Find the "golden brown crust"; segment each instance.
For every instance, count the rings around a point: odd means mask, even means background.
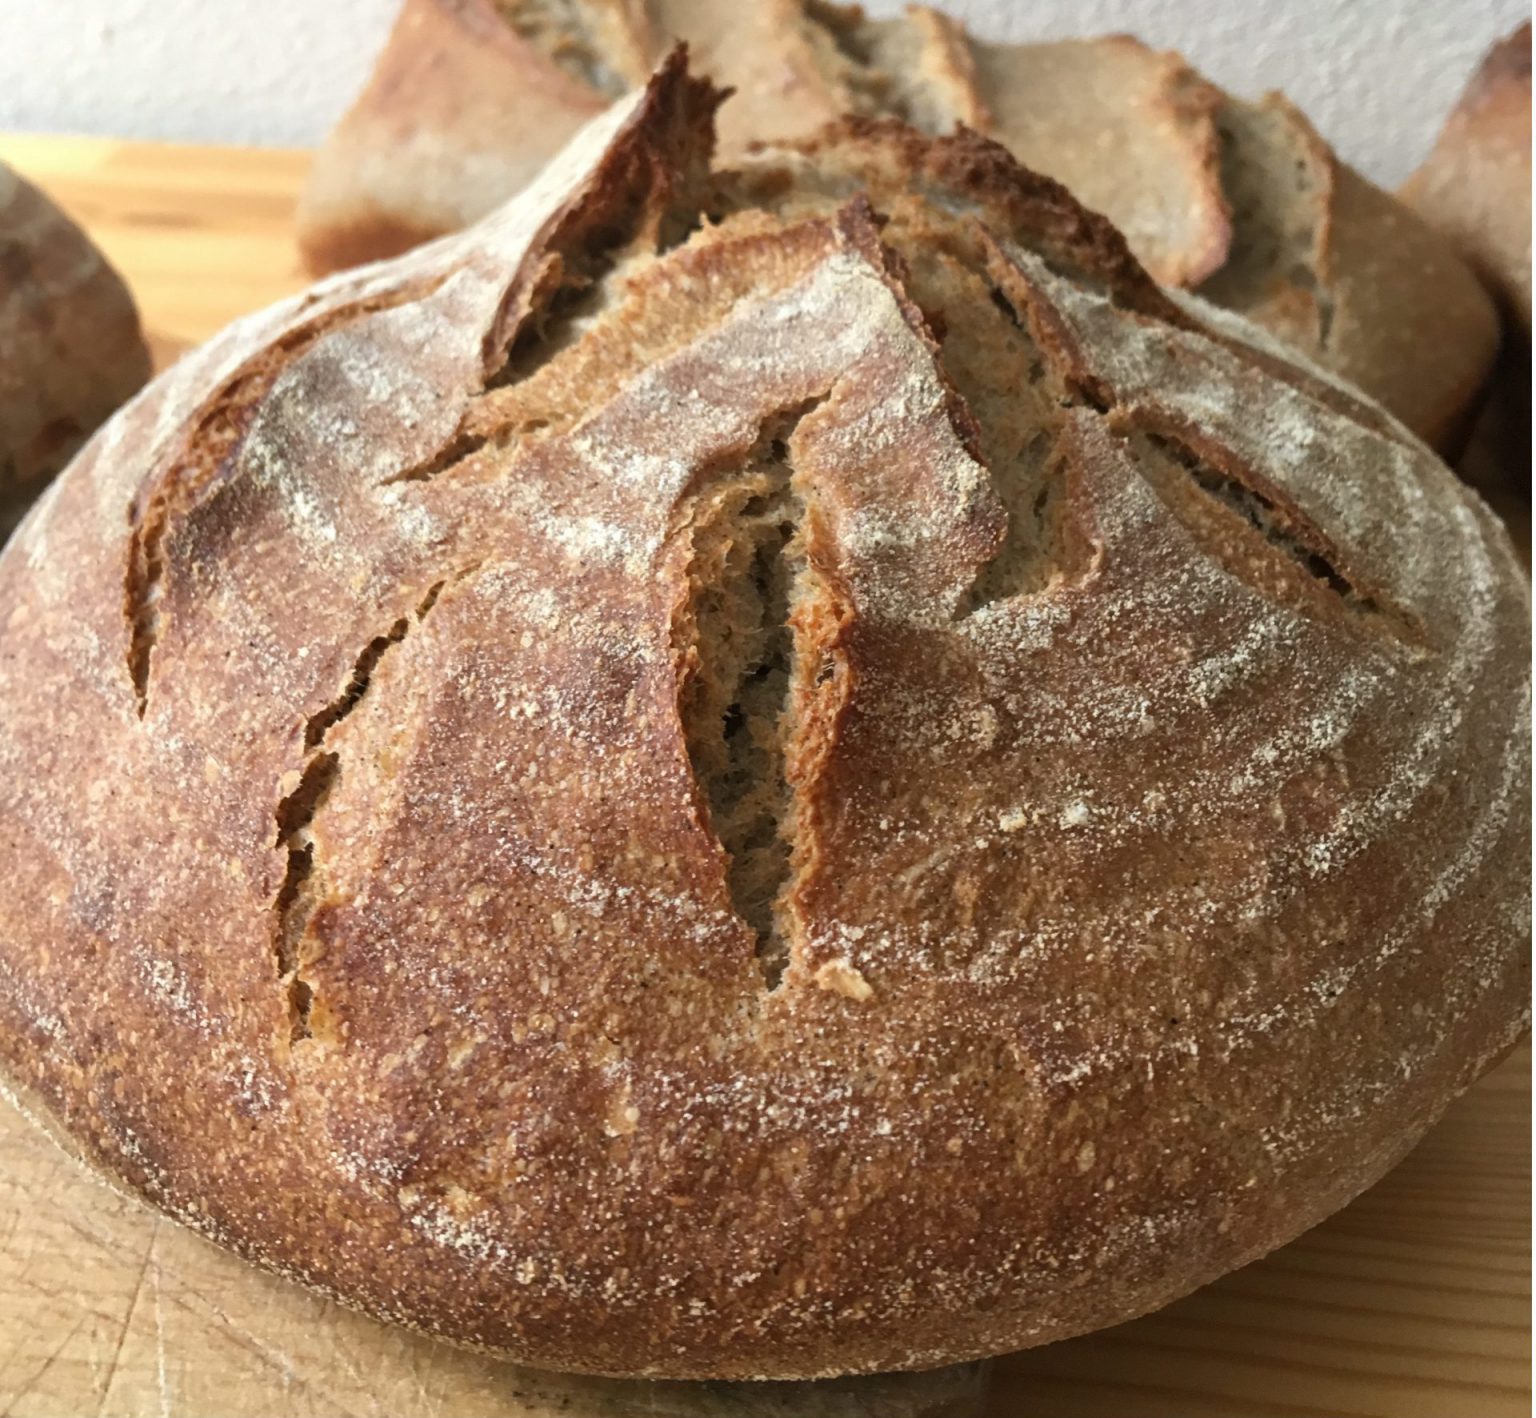
[[[64,466],[94,429],[142,386],[150,374],[150,358],[133,301],[124,283],[81,229],[36,188],[0,164],[0,404],[0,539],[6,536],[49,479]]]
[[[100,434],[0,559],[0,820],[13,868],[0,943],[0,1060],[98,1163],[165,1210],[254,1259],[384,1316],[544,1366],[623,1374],[780,1377],[937,1364],[1062,1336],[1139,1313],[1290,1238],[1377,1178],[1524,1024],[1528,943],[1528,598],[1506,536],[1417,442],[1243,353],[1244,340],[1158,293],[1105,224],[971,134],[934,144],[875,123],[698,183],[714,99],[673,61],[645,92],[598,121],[528,193],[470,232],[256,316],[186,359]],[[767,929],[748,920],[720,824],[757,787],[783,794],[781,880]],[[787,649],[745,657],[709,628],[726,593],[751,607]],[[722,582],[722,515],[784,563]],[[733,713],[689,723],[697,685],[735,675]],[[765,717],[751,684],[778,686],[783,713]]]

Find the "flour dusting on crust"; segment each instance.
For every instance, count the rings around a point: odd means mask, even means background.
[[[939,1364],[1053,1339],[1140,1313],[1290,1238],[1374,1181],[1526,1025],[1529,839],[1528,597],[1505,533],[1429,452],[1361,397],[1225,318],[1161,296],[1108,225],[971,133],[939,140],[872,123],[709,174],[711,94],[673,59],[644,92],[596,122],[530,192],[476,228],[248,318],[172,369],[94,440],[2,558],[0,818],[14,868],[0,959],[0,1056],[15,1084],[125,1186],[243,1254],[381,1316],[547,1367],[619,1374],[786,1377]]]

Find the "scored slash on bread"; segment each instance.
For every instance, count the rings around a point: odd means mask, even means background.
[[[370,83],[321,149],[299,212],[300,244],[317,272],[392,254],[481,216],[520,188],[586,117],[639,81],[676,38],[688,42],[697,68],[736,91],[722,117],[721,150],[736,156],[756,142],[803,138],[845,114],[895,116],[935,135],[963,125],[1001,141],[1023,164],[1063,182],[1082,202],[1116,222],[1147,269],[1164,284],[1192,288],[1278,333],[1308,356],[1356,383],[1438,448],[1453,450],[1494,360],[1498,328],[1487,298],[1449,244],[1339,161],[1298,111],[1276,96],[1251,104],[1223,93],[1173,54],[1155,52],[1128,36],[1011,45],[982,43],[937,10],[913,5],[902,18],[871,22],[854,8],[808,0],[407,0]]]
[[[81,229],[39,190],[0,163],[0,540],[7,536],[30,503],[102,421],[141,388],[150,375],[151,360],[133,301],[124,283]]]
[[[171,369],[95,438],[0,559],[0,821],[12,874],[0,911],[0,1056],[14,1091],[123,1185],[243,1255],[378,1315],[544,1367],[659,1377],[789,1377],[942,1364],[1057,1338],[1143,1312],[1291,1238],[1374,1182],[1525,1026],[1529,922],[1528,594],[1505,535],[1486,509],[1392,418],[1242,324],[1154,285],[1110,224],[973,132],[937,140],[867,117],[710,172],[715,93],[676,58],[592,125],[521,196],[474,228],[246,319]]]

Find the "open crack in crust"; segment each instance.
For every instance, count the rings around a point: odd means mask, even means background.
[[[941,1363],[1059,1337],[1146,1309],[1289,1238],[1375,1179],[1523,1026],[1528,750],[1524,582],[1489,515],[1385,415],[1163,297],[1108,225],[971,133],[932,141],[874,122],[706,175],[714,95],[675,60],[571,149],[539,188],[472,231],[259,316],[177,367],[99,437],[2,558],[0,809],[15,873],[0,955],[0,1056],[100,1165],[168,1212],[261,1262],[386,1317],[544,1366],[623,1374],[786,1377]]]

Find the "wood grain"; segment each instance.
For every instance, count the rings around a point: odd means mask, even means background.
[[[826,1384],[638,1384],[546,1375],[460,1351],[351,1313],[299,1287],[259,1272],[89,1176],[8,1103],[0,1108],[0,1413],[15,1418],[168,1418],[550,1418],[802,1418],[925,1418],[972,1412],[982,1387],[981,1367]]]
[[[1354,1205],[1282,1251],[1147,1319],[993,1364],[989,1396],[977,1406],[978,1369],[832,1385],[636,1385],[554,1378],[467,1354],[367,1320],[244,1265],[85,1176],[9,1106],[0,1105],[0,1418],[399,1418],[629,1418],[902,1417],[964,1410],[1007,1418],[1280,1418],[1284,1415],[1380,1415],[1392,1418],[1501,1418],[1530,1412],[1530,1049],[1524,1045],[1462,1100],[1400,1168]],[[35,179],[87,226],[136,291],[161,362],[228,322],[305,284],[291,240],[290,211],[308,160],[301,154],[121,144],[96,139],[0,138],[0,158]]]

